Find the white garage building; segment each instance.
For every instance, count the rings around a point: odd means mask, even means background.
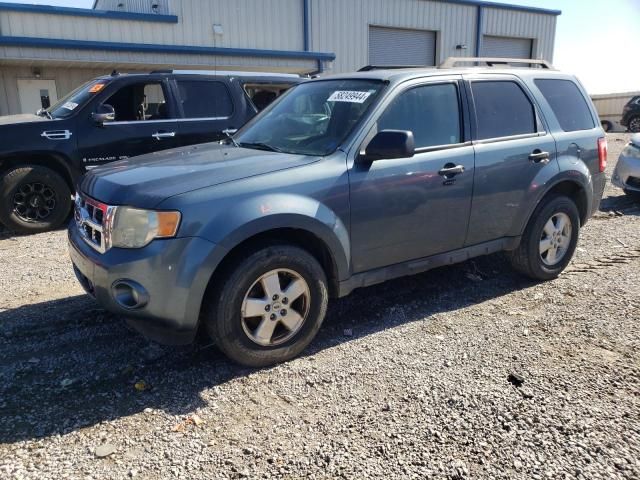
[[[117,70],[123,72],[146,71],[163,68],[242,70],[312,73],[353,71],[367,64],[386,65],[437,65],[449,56],[489,56],[529,58],[552,60],[557,15],[559,11],[472,0],[96,0],[92,9],[68,8],[0,2],[0,115],[35,111],[39,107],[55,100],[90,78]]]

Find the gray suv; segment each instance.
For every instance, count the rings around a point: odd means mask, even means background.
[[[179,148],[121,161],[90,171],[80,180],[74,218],[69,228],[70,253],[79,282],[108,310],[125,316],[135,328],[156,341],[175,344],[191,342],[202,326],[230,359],[249,366],[264,366],[293,358],[311,342],[323,322],[329,298],[346,296],[354,289],[495,252],[506,251],[516,269],[534,279],[553,280],[567,266],[575,250],[580,228],[599,206],[605,182],[606,143],[596,111],[580,83],[572,76],[546,68],[493,67],[377,69],[320,78],[295,86],[225,142]]]

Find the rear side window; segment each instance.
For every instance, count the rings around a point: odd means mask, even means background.
[[[413,132],[416,148],[420,148],[461,143],[460,114],[457,87],[453,84],[437,84],[416,87],[400,94],[390,105],[378,121],[378,131],[387,129],[402,130],[408,130]]]
[[[519,85],[511,81],[474,81],[471,85],[476,113],[477,125],[477,136],[479,140],[536,133],[536,119],[534,107]]]
[[[594,125],[593,119],[587,103],[584,97],[576,85],[571,80],[547,79],[536,79],[535,83],[549,104],[555,115],[562,129],[567,132],[592,129]]]
[[[180,96],[181,103],[185,118],[207,118],[230,117],[233,112],[233,105],[231,97],[228,90],[224,84],[218,81],[188,80],[178,80],[177,84]]]

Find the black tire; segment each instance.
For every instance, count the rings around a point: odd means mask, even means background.
[[[640,116],[635,116],[629,119],[628,128],[631,133],[639,133],[640,131]]]
[[[556,278],[566,267],[571,260],[578,242],[580,223],[579,212],[574,202],[568,197],[561,195],[552,195],[542,200],[534,212],[525,230],[518,248],[508,253],[509,258],[514,268],[521,273],[535,280],[550,280]],[[558,262],[551,265],[545,263],[540,252],[540,243],[545,225],[555,214],[563,213],[567,215],[571,223],[571,233],[569,242],[565,252]]]
[[[612,127],[612,126],[611,122],[607,121],[601,121],[601,125],[604,131],[607,132],[611,131]]]
[[[10,168],[0,174],[0,221],[9,229],[19,233],[38,233],[57,228],[67,219],[72,204],[70,190],[65,180],[56,172],[48,168],[37,165],[23,165]],[[27,200],[30,198],[35,199],[32,203]]]
[[[249,367],[263,367],[283,362],[295,357],[303,351],[316,335],[325,317],[328,301],[328,294],[326,276],[318,261],[306,251],[298,247],[287,245],[271,245],[258,250],[246,256],[231,266],[217,283],[205,308],[204,322],[208,333],[223,352],[233,361]],[[285,269],[295,273],[305,280],[309,299],[306,316],[300,327],[292,337],[276,345],[261,345],[252,340],[242,313],[243,301],[250,290],[256,283],[262,276],[275,269]],[[273,309],[280,308],[274,304]],[[263,320],[270,319],[264,315]]]

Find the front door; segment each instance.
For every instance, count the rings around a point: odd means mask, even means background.
[[[349,173],[351,193],[351,232],[353,269],[355,273],[462,248],[466,234],[472,195],[474,164],[474,151],[464,132],[461,84],[457,79],[415,84],[406,88],[392,100],[376,122],[375,131],[391,129],[412,131],[415,139],[416,153],[412,158],[380,160],[367,164],[355,162]]]
[[[35,113],[41,108],[48,108],[58,101],[55,80],[39,79],[18,79],[18,91],[20,102],[21,113]]]
[[[178,146],[177,125],[172,105],[167,103],[166,84],[157,82],[137,82],[128,83],[119,87],[115,92],[110,92],[99,104],[113,106],[115,113],[115,121],[96,123],[89,119],[85,122],[79,122],[79,155],[86,169],[101,164]],[[98,110],[97,103],[93,109]]]

